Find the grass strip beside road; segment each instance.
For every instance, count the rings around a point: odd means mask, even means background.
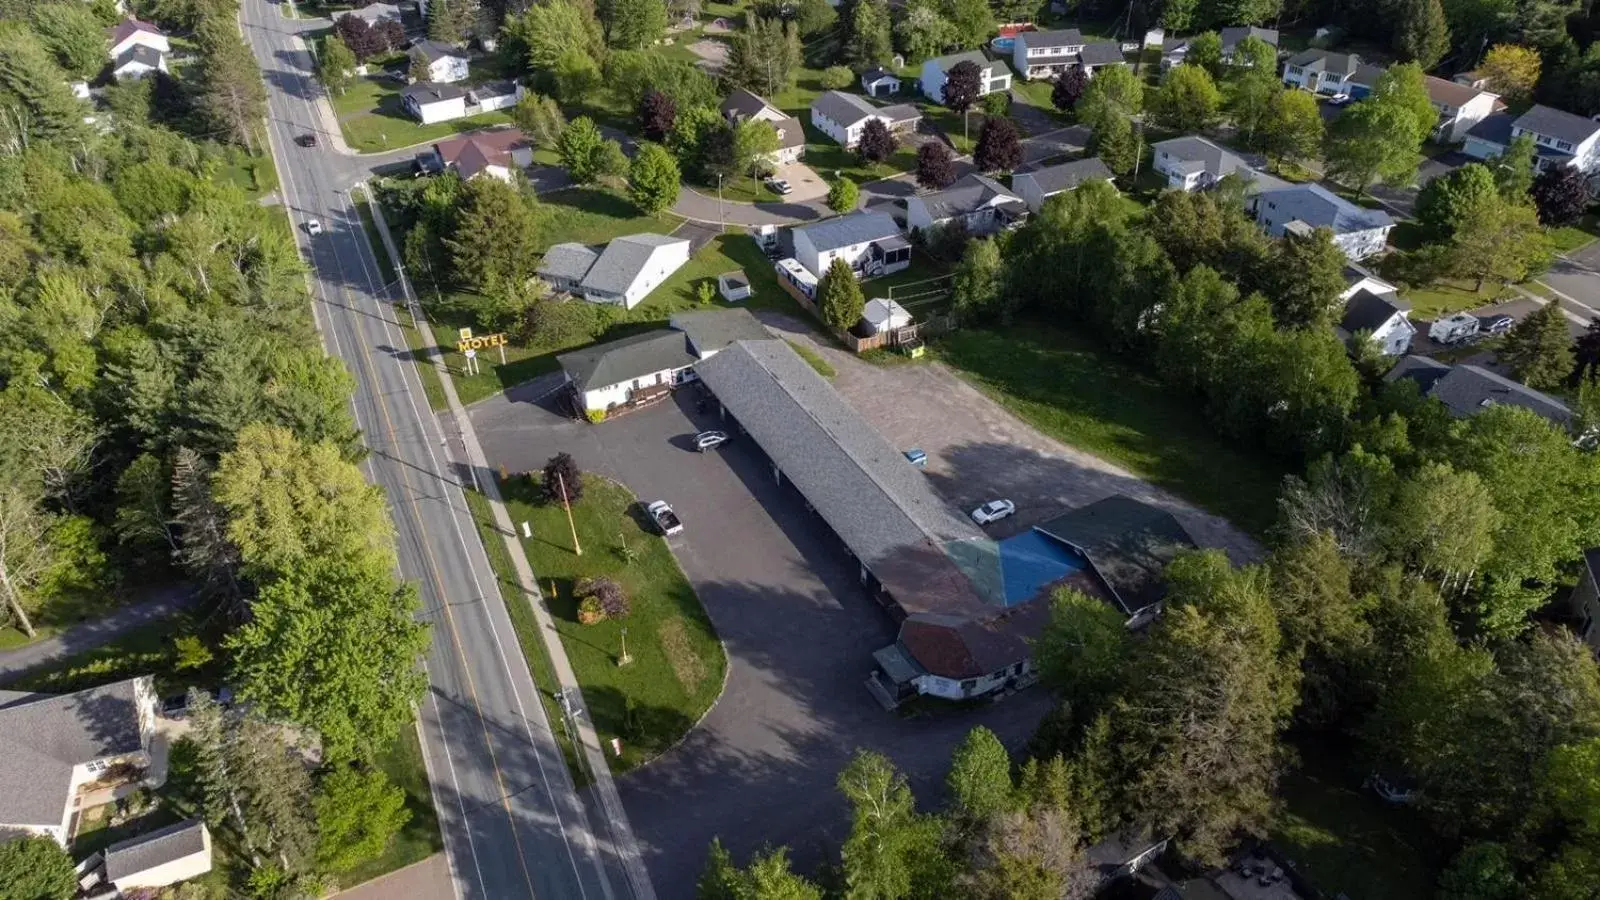
[[[384,284],[392,284],[397,278],[394,262],[389,255],[376,228],[370,203],[364,196],[353,200],[373,253],[378,262],[382,279]]]
[[[1016,415],[1053,438],[1115,464],[1255,534],[1262,535],[1274,520],[1278,489],[1287,468],[1280,461],[1252,453],[1223,438],[1191,398],[1176,395],[1146,370],[1135,368],[1072,331],[1031,323],[1010,328],[961,330],[940,338],[935,346],[938,357]]]

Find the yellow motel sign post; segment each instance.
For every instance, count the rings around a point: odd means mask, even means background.
[[[500,364],[504,365],[506,361],[504,348],[508,342],[505,333],[499,333],[475,337],[471,328],[459,328],[456,348],[467,359],[467,374],[478,374],[477,351],[493,347],[499,348]]]

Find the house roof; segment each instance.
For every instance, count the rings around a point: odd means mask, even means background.
[[[1353,74],[1361,64],[1360,56],[1353,54],[1342,54],[1320,49],[1308,49],[1295,55],[1288,60],[1287,65],[1335,73],[1348,77]]]
[[[109,846],[104,852],[106,879],[112,883],[196,854],[209,852],[209,842],[204,822],[192,818]]]
[[[819,253],[853,245],[900,235],[900,227],[888,213],[862,211],[830,219],[814,224],[793,229],[793,233],[806,235]]]
[[[686,334],[693,349],[699,357],[718,351],[740,340],[765,340],[771,338],[771,334],[749,310],[740,308],[683,312],[672,315],[670,325]],[[734,272],[722,276],[742,278],[742,273]]]
[[[778,133],[780,149],[790,149],[796,147],[803,146],[806,142],[803,125],[798,118],[790,116],[772,124]]]
[[[1126,58],[1121,49],[1120,44],[1114,42],[1102,41],[1085,44],[1079,53],[1079,62],[1085,66],[1099,66],[1122,63],[1126,63]]]
[[[547,249],[537,270],[537,274],[548,279],[560,279],[580,283],[601,253],[583,244],[569,242],[554,245]]]
[[[1350,77],[1350,83],[1369,87],[1373,86],[1376,82],[1388,69],[1384,66],[1364,62],[1357,66],[1355,71]]]
[[[902,623],[899,640],[917,664],[933,675],[955,679],[972,678],[997,672],[1030,656],[1028,639],[1037,635],[1049,618],[1049,604],[1041,600],[1018,605],[985,617],[977,618],[921,613],[911,615]]]
[[[163,55],[158,51],[144,44],[134,44],[117,57],[114,64],[113,71],[119,71],[134,62],[152,68],[159,68]]]
[[[1022,203],[1020,198],[988,177],[977,173],[968,173],[946,189],[924,195],[919,198],[935,222],[973,212],[986,206],[997,205],[994,201]]]
[[[407,86],[400,91],[401,96],[421,106],[465,98],[466,90],[452,83],[418,82]]]
[[[880,114],[879,108],[854,95],[831,89],[819,95],[812,103],[812,109],[820,113],[827,118],[847,128],[871,116]]]
[[[1467,133],[1469,137],[1504,147],[1510,144],[1512,137],[1512,129],[1517,117],[1509,113],[1502,112],[1489,115],[1469,129]]]
[[[739,118],[746,118],[755,116],[771,106],[766,100],[743,88],[738,88],[733,91],[721,105],[720,110],[725,117],[732,115]]]
[[[1086,41],[1078,29],[1064,29],[1064,30],[1020,32],[1015,37],[1015,44],[1034,49],[1084,45]]]
[[[1374,331],[1386,323],[1394,316],[1408,311],[1410,307],[1393,294],[1382,295],[1363,289],[1354,294],[1346,303],[1339,327],[1351,335],[1359,331]]]
[[[636,378],[668,370],[680,369],[694,364],[697,358],[691,353],[684,332],[667,329],[658,329],[614,341],[594,345],[558,355],[557,359],[563,370],[579,391],[594,390],[628,382]]]
[[[1313,227],[1328,227],[1337,235],[1393,225],[1393,220],[1387,213],[1358,206],[1334,194],[1318,184],[1302,184],[1260,193],[1257,203],[1273,203],[1291,217]]]
[[[875,67],[866,71],[861,74],[861,82],[865,85],[872,85],[887,80],[899,81],[898,76],[894,73],[881,67]]]
[[[380,2],[374,2],[362,7],[354,8],[342,14],[347,15],[353,15],[374,25],[381,21],[387,20],[400,21],[402,17],[401,9],[395,4]]]
[[[633,284],[657,249],[677,244],[689,245],[689,240],[657,234],[642,233],[615,238],[609,242],[591,266],[581,283],[583,290],[615,294],[623,294]]]
[[[1505,404],[1523,407],[1555,422],[1566,423],[1571,417],[1571,411],[1565,405],[1545,394],[1475,365],[1463,364],[1454,367],[1436,380],[1427,394],[1444,403],[1457,418],[1471,417],[1491,404]]]
[[[1451,371],[1450,366],[1427,357],[1409,353],[1384,375],[1386,381],[1408,380],[1416,383],[1422,395],[1428,395],[1436,382]]]
[[[1247,37],[1254,37],[1274,47],[1279,46],[1279,32],[1275,29],[1262,28],[1250,26],[1224,28],[1220,30],[1221,48],[1224,54],[1232,53],[1237,47],[1238,43]]]
[[[1070,546],[1085,557],[1112,593],[1123,613],[1130,616],[1162,599],[1166,591],[1163,576],[1164,568],[1179,553],[1196,547],[1192,538],[1172,514],[1164,510],[1123,495],[1115,495],[1064,514],[1037,526],[1036,530]]]
[[[963,62],[972,62],[982,70],[990,68],[993,64],[981,51],[973,50],[928,59],[925,64],[932,64],[941,71],[947,71],[956,65]]]
[[[138,705],[141,686],[147,691],[149,678],[135,678],[66,695],[39,695],[34,699],[19,699],[0,709],[0,824],[15,825],[59,826],[67,803],[73,767],[93,760],[135,753],[143,748],[143,734]]]
[[[1542,105],[1535,105],[1515,120],[1515,127],[1578,145],[1600,131],[1600,123],[1565,111]]]
[[[912,316],[906,309],[893,299],[885,298],[873,298],[864,304],[862,318],[876,328],[892,322],[896,319],[911,320]]]
[[[525,134],[517,129],[512,128],[471,134],[442,141],[434,145],[435,151],[446,166],[454,166],[463,178],[470,178],[492,165],[511,167],[513,151],[531,146]]]
[[[156,25],[133,18],[127,18],[108,28],[108,38],[112,47],[114,47],[136,33],[146,33],[159,36],[166,36],[164,32]]]
[[[1115,176],[1097,156],[1051,166],[1046,166],[1017,173],[1012,180],[1014,186],[1017,178],[1024,175],[1032,179],[1045,196],[1074,189],[1086,181],[1098,179],[1110,181]]]
[[[420,56],[430,63],[443,58],[451,57],[464,59],[468,56],[464,51],[441,42],[430,39],[417,40],[411,47],[409,53],[414,56]]]
[[[1165,153],[1183,162],[1180,168],[1187,173],[1208,172],[1219,179],[1235,171],[1252,170],[1249,162],[1241,156],[1200,136],[1190,135],[1158,142],[1152,145],[1152,149],[1156,154]]]
[[[472,95],[479,98],[509,96],[517,94],[518,85],[516,81],[508,79],[484,82],[473,86],[469,90]]]
[[[1428,75],[1424,79],[1425,86],[1431,100],[1437,103],[1456,109],[1460,109],[1479,96],[1491,93],[1466,85]]]
[[[982,533],[935,494],[926,476],[913,466],[784,341],[739,341],[695,367],[702,380],[851,551],[906,611],[965,616],[991,609],[949,554],[948,547],[987,542]]]

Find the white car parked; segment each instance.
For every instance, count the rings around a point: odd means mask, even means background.
[[[323,231],[322,225],[319,220],[311,219],[305,223],[305,229],[308,235],[320,235]]]
[[[988,502],[971,513],[972,520],[979,525],[991,524],[1012,515],[1015,511],[1015,505],[1011,500],[1001,499]]]

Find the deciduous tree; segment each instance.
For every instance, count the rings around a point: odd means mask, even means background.
[[[1509,105],[1518,106],[1525,104],[1532,98],[1534,89],[1540,78],[1542,63],[1539,52],[1533,48],[1510,44],[1497,44],[1489,49],[1477,71],[1488,82],[1488,89],[1500,95]]]
[[[1414,177],[1421,159],[1419,151],[1421,140],[1417,133],[1414,113],[1399,103],[1389,102],[1375,95],[1349,106],[1334,122],[1329,132],[1325,153],[1330,174],[1347,184],[1363,191],[1375,181],[1396,185],[1405,184]]]
[[[1160,85],[1150,98],[1148,105],[1149,113],[1156,122],[1183,133],[1199,132],[1217,119],[1222,103],[1222,97],[1209,72],[1199,65],[1185,63],[1169,70],[1163,77]]]
[[[953,25],[956,44],[964,49],[975,49],[984,46],[997,28],[990,4],[985,0],[941,0],[941,16]]]
[[[954,751],[946,783],[954,810],[972,822],[982,821],[1005,810],[1011,804],[1014,787],[1011,775],[1010,755],[995,733],[981,725],[972,729]]]
[[[1003,286],[1005,269],[997,242],[990,240],[974,240],[968,242],[954,276],[952,290],[952,312],[962,323],[973,323],[988,319],[997,319],[1003,323],[1008,322],[1015,309],[1016,301],[1006,295]]]
[[[1587,177],[1580,169],[1565,165],[1548,168],[1534,180],[1530,192],[1541,223],[1550,226],[1563,226],[1572,224],[1582,218],[1592,200]]]
[[[661,38],[667,26],[667,12],[664,0],[609,0],[599,5],[602,20],[609,45],[626,50],[639,50],[650,46]]]
[[[676,117],[676,105],[671,97],[653,88],[645,93],[640,105],[639,117],[642,131],[650,141],[663,142],[671,131]]]
[[[1051,594],[1049,621],[1034,644],[1034,651],[1044,682],[1061,696],[1071,698],[1076,709],[1092,711],[1107,702],[1116,687],[1131,648],[1124,619],[1102,600],[1070,588],[1059,588]]]
[[[1125,65],[1114,65],[1100,68],[1089,82],[1077,107],[1078,120],[1097,131],[1111,119],[1133,117],[1142,110],[1144,99],[1144,83]]]
[[[540,212],[536,199],[519,185],[494,178],[477,178],[466,183],[455,218],[453,233],[443,239],[458,278],[483,290],[519,284],[534,275],[541,246],[539,231]],[[573,158],[574,181],[585,183],[593,179],[593,154],[598,147],[590,147],[590,156]],[[568,160],[567,137],[577,129],[568,128],[561,141],[564,163]]]
[[[1269,99],[1259,126],[1258,139],[1263,150],[1271,157],[1280,161],[1303,162],[1317,157],[1323,145],[1325,127],[1314,97],[1303,91],[1275,89]]]
[[[553,98],[530,91],[522,97],[512,111],[513,120],[519,128],[541,148],[550,149],[558,148],[561,136],[566,127],[566,121],[557,102]]]
[[[558,151],[562,161],[574,181],[579,184],[593,183],[600,175],[600,149],[605,140],[595,123],[587,115],[571,121],[563,130],[558,143]]]
[[[1330,326],[1341,294],[1346,287],[1343,273],[1348,262],[1343,252],[1334,242],[1331,230],[1321,226],[1307,235],[1288,233],[1272,244],[1270,265],[1266,272],[1265,289],[1273,305],[1274,317],[1281,326],[1292,328],[1326,328]]]
[[[881,163],[893,155],[898,145],[898,141],[881,119],[873,118],[867,121],[858,140],[856,151],[858,158],[864,163]]]
[[[918,146],[917,157],[916,179],[919,186],[928,190],[940,190],[950,185],[955,179],[955,174],[952,156],[948,147],[942,141],[928,141]]]
[[[1214,75],[1220,74],[1222,63],[1222,43],[1219,32],[1207,31],[1196,35],[1189,39],[1187,52],[1183,58],[1183,64],[1195,65],[1203,68]]]
[[[448,44],[463,44],[470,35],[478,14],[478,0],[437,0],[428,4],[426,8],[426,19],[428,38]]]
[[[965,60],[949,68],[945,74],[947,78],[941,88],[941,96],[945,105],[958,112],[966,112],[979,97],[982,90],[982,71],[973,61]]]
[[[893,29],[897,44],[909,60],[920,60],[937,56],[956,44],[957,40],[955,25],[942,15],[936,0],[911,0]]]
[[[1497,206],[1499,199],[1499,192],[1492,173],[1487,167],[1476,163],[1463,166],[1429,181],[1419,193],[1415,207],[1417,219],[1431,240],[1446,241],[1454,236],[1460,224],[1484,206]]]
[[[835,65],[825,69],[820,79],[823,87],[829,90],[841,90],[850,87],[855,81],[855,75],[849,68]]]
[[[827,204],[832,211],[839,214],[847,213],[855,209],[859,202],[859,189],[854,181],[846,177],[841,176],[833,181],[829,189],[827,197]]]
[[[1059,111],[1066,112],[1075,108],[1087,88],[1089,79],[1080,67],[1073,67],[1061,73],[1055,78],[1051,92],[1051,102]]]
[[[852,328],[861,319],[864,309],[865,299],[859,283],[847,263],[841,258],[836,257],[823,277],[817,292],[819,309],[824,322],[835,329],[842,331]]]
[[[914,878],[914,860],[927,833],[914,809],[915,801],[905,778],[888,759],[873,751],[859,750],[838,776],[837,785],[852,807],[852,828],[841,848],[843,874],[850,893],[855,896],[888,898],[909,896]]]
[[[1496,183],[1503,198],[1510,202],[1524,202],[1528,197],[1534,180],[1537,151],[1532,135],[1524,134],[1513,138],[1502,155],[1486,163],[1492,169]]]
[[[337,765],[322,778],[314,802],[318,835],[317,860],[323,866],[334,871],[344,871],[381,855],[411,817],[404,790],[392,784],[382,770]]]
[[[352,74],[357,65],[356,56],[346,44],[336,35],[331,35],[322,42],[322,51],[317,61],[319,79],[330,92],[342,95],[347,88]]]
[[[1093,127],[1089,149],[1092,155],[1099,157],[1113,173],[1121,177],[1132,172],[1143,151],[1139,138],[1134,134],[1131,122],[1126,116],[1111,114],[1100,119]]]
[[[768,120],[744,119],[733,128],[733,146],[734,164],[738,172],[753,174],[770,171],[773,155],[779,149],[780,143],[776,127]]]
[[[974,163],[984,172],[1012,171],[1022,162],[1022,147],[1016,126],[1007,118],[986,117],[979,134],[974,154]]]
[[[383,37],[364,18],[346,12],[335,20],[332,34],[329,39],[339,39],[352,53],[358,62],[364,62],[368,59],[387,50]]]
[[[1500,201],[1473,206],[1458,223],[1452,240],[1450,257],[1458,274],[1477,279],[1476,289],[1481,290],[1485,282],[1491,279],[1504,283],[1517,283],[1549,266],[1553,254],[1549,240],[1539,226],[1537,214],[1530,204]]]
[[[658,144],[645,143],[640,148],[629,169],[628,190],[630,199],[646,214],[655,215],[671,207],[678,199],[681,183],[681,176],[677,161],[667,150]]]

